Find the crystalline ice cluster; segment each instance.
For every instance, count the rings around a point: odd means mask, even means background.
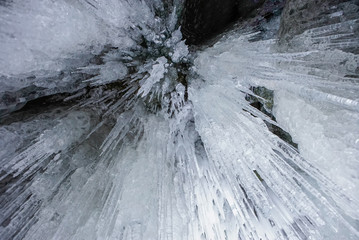
[[[313,21],[304,27],[286,26],[290,10],[299,1],[289,0],[282,19],[278,15],[269,19],[260,16],[223,33],[214,43],[191,49],[182,38],[180,22],[184,1],[141,0],[57,0],[0,1],[0,239],[75,239],[145,239],[205,239],[209,240],[260,239],[359,239],[359,55],[357,1],[347,1],[327,6],[326,21],[307,15]]]

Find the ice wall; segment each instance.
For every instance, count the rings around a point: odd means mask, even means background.
[[[248,164],[248,171],[264,167],[266,154],[262,152],[267,144],[275,154],[279,153],[271,143],[263,143],[264,137],[255,136],[255,130],[247,126],[248,138],[244,137],[245,130],[239,133],[241,125],[245,126],[249,124],[248,120],[241,119],[243,115],[254,115],[267,121],[260,113],[254,113],[243,106],[237,106],[245,93],[255,94],[247,91],[252,86],[263,86],[274,91],[274,104],[273,113],[280,127],[289,132],[299,147],[299,151],[303,159],[284,157],[284,159],[292,159],[291,167],[298,173],[305,173],[301,183],[297,182],[290,188],[294,191],[294,185],[305,186],[304,181],[314,184],[317,190],[321,189],[320,194],[315,197],[307,195],[306,208],[310,206],[310,201],[316,205],[322,193],[332,206],[320,207],[321,211],[318,216],[325,213],[321,210],[340,207],[336,210],[344,219],[335,221],[337,225],[345,219],[352,225],[352,235],[346,236],[344,226],[331,226],[335,231],[327,235],[331,230],[322,230],[315,238],[356,238],[357,230],[355,226],[358,216],[357,206],[358,202],[358,136],[359,110],[357,77],[358,55],[339,50],[340,46],[347,46],[348,40],[336,41],[334,46],[331,42],[338,38],[334,29],[341,27],[345,31],[348,22],[308,30],[294,39],[297,44],[287,53],[277,53],[276,40],[256,41],[250,40],[256,37],[256,33],[246,35],[229,35],[218,43],[200,53],[195,61],[195,68],[200,77],[192,82],[194,86],[203,80],[202,95],[193,89],[190,99],[200,99],[192,101],[198,113],[196,120],[196,126],[205,144],[209,145],[209,157],[213,151],[213,159],[217,159],[236,150],[228,159],[237,159]],[[279,180],[272,176],[264,177],[259,173],[263,182],[276,180],[275,187],[281,184],[290,185],[290,180]],[[293,192],[281,194],[276,192],[275,196],[283,196],[282,203],[292,202],[284,196],[298,194]],[[249,148],[245,144],[252,138],[261,140],[253,142]],[[292,173],[287,172],[281,175],[296,179]],[[327,226],[332,224],[316,222],[317,226]],[[297,203],[293,203],[296,207],[288,209],[302,209]],[[245,143],[235,143],[235,139],[241,139]],[[250,151],[248,155],[236,151]],[[257,144],[261,145],[260,149],[254,150]],[[347,35],[356,36],[349,30]],[[357,19],[350,23],[356,26]],[[267,169],[262,173],[274,172]],[[302,189],[301,193],[312,192]],[[231,139],[229,142],[217,139]],[[245,169],[237,175],[244,175]],[[287,223],[296,221],[287,219]],[[325,39],[317,36],[326,35]],[[252,190],[254,186],[245,188]],[[254,190],[253,195],[259,192]]]
[[[156,45],[163,44],[163,40],[168,37],[174,29],[178,27],[176,7],[182,1],[174,1],[166,7],[161,1],[151,1],[147,3],[143,1],[69,1],[63,0],[55,2],[47,0],[21,1],[14,0],[0,5],[1,20],[0,25],[0,39],[2,46],[0,54],[0,96],[3,100],[0,105],[0,114],[2,115],[20,108],[27,102],[34,99],[59,93],[74,93],[89,86],[91,81],[98,80],[97,76],[102,75],[102,84],[124,78],[128,73],[128,69],[136,65],[142,65],[148,49],[144,50],[141,43]],[[126,61],[131,61],[131,64],[125,65]],[[161,16],[157,16],[161,12],[166,12]],[[138,55],[137,59],[133,60],[134,55]]]

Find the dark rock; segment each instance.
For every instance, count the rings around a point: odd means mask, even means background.
[[[264,87],[251,87],[250,89],[253,93],[253,95],[247,94],[245,99],[249,102],[251,106],[257,109],[266,115],[274,121],[276,121],[276,119],[273,114],[272,112],[274,95],[274,91],[267,89]],[[264,121],[265,123],[269,131],[270,131],[281,139],[295,148],[298,149],[298,144],[294,142],[293,141],[291,135],[287,132],[285,131],[281,128],[265,120]]]
[[[279,32],[279,43],[282,45],[289,43],[291,39],[309,29],[325,26],[342,22],[349,20],[356,19],[359,17],[359,0],[287,0],[284,8],[282,14]],[[354,26],[354,33],[359,35],[358,24]],[[348,51],[354,52],[355,48]],[[336,13],[342,13],[340,14],[334,14]]]
[[[236,20],[242,17],[245,17],[262,4],[265,0],[224,0],[220,1],[214,0],[186,0],[184,7],[184,11],[182,21],[182,32],[187,44],[191,44],[196,45],[204,42],[217,34],[222,32],[232,23]]]

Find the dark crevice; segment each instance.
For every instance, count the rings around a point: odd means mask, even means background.
[[[272,120],[276,122],[276,118],[275,117],[272,113],[274,92],[263,87],[251,87],[250,90],[254,93],[252,94],[248,94],[246,95],[246,99],[250,104],[253,107],[257,109],[266,115]],[[289,133],[285,131],[281,128],[265,120],[263,120],[267,127],[269,131],[270,131],[281,139],[289,144],[295,148],[298,149],[298,144],[294,142],[293,142],[292,138]]]
[[[256,0],[224,0],[220,1],[214,0],[186,0],[184,6],[184,11],[182,21],[182,26],[181,30],[187,44],[192,45],[197,45],[202,43],[220,33],[240,18],[244,18],[250,16],[251,12],[264,3],[264,0],[254,1]]]

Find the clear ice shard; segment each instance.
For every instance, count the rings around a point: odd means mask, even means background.
[[[303,29],[293,26],[286,34],[295,34],[283,43],[277,32],[280,24],[292,21],[275,15],[269,20],[260,16],[240,24],[218,37],[215,43],[198,48],[188,47],[182,38],[180,22],[184,1],[138,0],[107,0],[53,1],[49,0],[5,1],[0,2],[0,211],[0,239],[87,239],[205,239],[209,240],[256,239],[359,239],[359,62],[358,17],[353,13],[359,8],[356,1],[345,1],[333,6],[324,14],[329,19],[326,23],[315,19]],[[288,0],[292,5],[298,0]]]

